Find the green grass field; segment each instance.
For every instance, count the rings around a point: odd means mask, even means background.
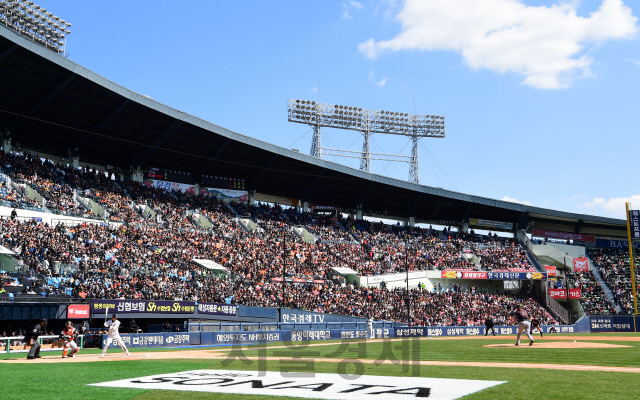
[[[283,349],[283,343],[274,343],[264,350],[257,350],[251,346],[232,348],[217,347],[212,349],[232,354],[230,359],[194,359],[140,360],[101,362],[36,363],[20,364],[0,361],[0,378],[4,384],[0,396],[2,400],[31,398],[44,399],[145,399],[256,399],[265,397],[244,395],[86,386],[87,384],[166,373],[203,369],[258,370],[258,362],[253,357],[273,357],[285,359],[302,356],[300,361],[323,358],[375,360],[380,358],[434,361],[456,361],[586,365],[629,367],[640,367],[640,341],[596,341],[600,343],[621,344],[632,347],[626,348],[596,349],[549,349],[524,346],[517,348],[485,348],[487,344],[513,343],[512,339],[499,336],[495,339],[482,340],[472,339],[453,340],[421,339],[415,347],[408,341],[394,340],[385,343],[379,342],[335,344],[312,346],[307,345],[322,342],[296,342]],[[453,366],[420,366],[417,370],[410,366],[388,364],[376,365],[364,361],[361,366],[363,374],[386,376],[410,376],[415,373],[422,377],[505,381],[509,382],[469,395],[464,399],[640,399],[640,373],[628,372],[581,371],[512,368]],[[338,373],[339,363],[314,361],[306,367],[318,373]],[[279,371],[282,365],[293,365],[274,360],[265,362],[268,370]],[[25,358],[26,353],[11,355],[1,354],[0,359]],[[640,334],[596,334],[600,336],[640,336]],[[132,349],[132,352],[149,353],[158,349]],[[343,372],[351,374],[357,370],[351,363]],[[101,350],[87,349],[80,354],[98,354]],[[59,352],[43,353],[44,357],[60,356]],[[289,397],[270,397],[274,399],[293,399]],[[537,344],[543,342],[536,337]],[[548,341],[555,341],[551,335]]]

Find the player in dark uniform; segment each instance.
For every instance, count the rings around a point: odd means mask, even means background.
[[[496,336],[495,328],[494,327],[494,322],[493,320],[490,316],[485,319],[484,323],[486,327],[486,331],[485,336],[487,336],[490,329],[493,333],[493,336]]]
[[[530,333],[531,325],[530,326],[529,316],[526,310],[525,311],[519,303],[516,308],[516,312],[514,314],[518,322],[517,335],[517,339],[516,346],[520,345],[520,339],[523,331],[530,340],[530,347],[535,342]]]
[[[39,323],[35,325],[33,329],[29,331],[26,331],[24,341],[27,345],[31,345],[31,348],[28,354],[27,359],[41,358],[40,353],[39,355],[41,346],[38,339],[41,334],[46,333],[46,327],[48,320],[43,318]]]
[[[531,329],[530,333],[533,334],[534,329],[538,329],[539,332],[541,337],[543,337],[542,329],[540,320],[536,317],[534,317],[531,321]]]

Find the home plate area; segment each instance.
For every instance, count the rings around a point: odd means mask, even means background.
[[[157,375],[92,384],[91,386],[188,391],[234,394],[249,394],[263,396],[289,396],[314,399],[361,399],[364,395],[369,398],[390,399],[424,398],[446,400],[459,398],[506,382],[496,381],[411,377],[377,376],[370,375],[348,376],[344,377],[338,374],[316,373],[285,373],[270,371],[251,371],[211,370],[207,369]]]

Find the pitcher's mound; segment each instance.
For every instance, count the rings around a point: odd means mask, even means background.
[[[591,342],[564,341],[560,342],[536,342],[530,347],[528,341],[524,341],[518,346],[511,344],[497,344],[485,345],[482,347],[497,348],[518,348],[522,347],[531,348],[559,348],[566,349],[589,348],[615,348],[632,347],[632,346],[608,344],[607,343]]]

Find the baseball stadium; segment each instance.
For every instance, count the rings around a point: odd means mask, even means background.
[[[108,79],[68,59],[65,48],[71,25],[32,1],[0,0],[0,371],[2,399],[138,399],[402,399],[415,397],[439,399],[640,399],[640,322],[636,302],[640,223],[637,211],[627,210],[628,220],[549,209],[419,184],[417,150],[411,155],[409,181],[371,173],[369,163],[382,155],[368,151],[370,133],[408,136],[416,146],[421,137],[445,137],[445,117],[368,110],[301,99],[288,99],[288,119],[314,130],[310,155],[244,135],[167,106]],[[336,149],[322,148],[320,131],[325,128],[358,130],[365,138],[357,169],[322,158]]]

